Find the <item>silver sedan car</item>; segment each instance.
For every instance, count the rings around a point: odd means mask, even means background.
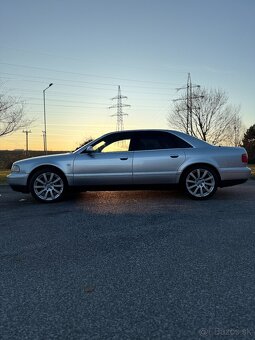
[[[12,166],[11,173],[8,177],[9,185],[16,191],[31,193],[35,199],[41,202],[55,202],[61,200],[70,189],[77,189],[81,191],[94,190],[121,190],[134,188],[139,189],[151,189],[158,188],[165,189],[173,185],[179,185],[191,198],[199,200],[210,198],[216,191],[217,187],[221,187],[243,183],[249,178],[250,170],[247,166],[248,159],[246,149],[239,147],[220,147],[211,145],[203,141],[181,132],[166,130],[135,130],[109,133],[83,146],[71,153],[36,157],[15,162]]]

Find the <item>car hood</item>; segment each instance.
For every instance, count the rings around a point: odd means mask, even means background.
[[[57,159],[64,158],[69,156],[73,154],[71,153],[63,153],[61,154],[56,154],[40,156],[33,157],[20,160],[19,160],[13,163],[16,164],[21,164],[27,163],[40,162],[45,163],[43,162],[51,161]]]

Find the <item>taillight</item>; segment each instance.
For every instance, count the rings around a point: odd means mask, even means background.
[[[248,157],[247,153],[243,153],[245,154],[242,154],[242,162],[244,163],[248,163]]]

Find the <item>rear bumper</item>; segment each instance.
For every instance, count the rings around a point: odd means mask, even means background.
[[[229,180],[221,181],[220,185],[218,186],[222,188],[225,187],[232,186],[244,183],[249,179],[241,179],[239,180]]]
[[[219,186],[219,187],[223,187],[232,186],[244,183],[249,179],[251,173],[251,169],[247,167],[243,166],[245,167],[231,168],[221,168],[220,170],[221,180]]]
[[[235,168],[220,168],[219,170],[222,182],[229,181],[236,181],[243,180],[245,181],[249,179],[251,173],[251,169],[247,167],[239,167]]]

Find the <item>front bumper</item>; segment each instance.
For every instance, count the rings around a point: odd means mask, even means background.
[[[27,183],[28,177],[29,175],[25,173],[12,173],[7,176],[7,182],[13,190],[23,192],[29,192],[28,186]]]

